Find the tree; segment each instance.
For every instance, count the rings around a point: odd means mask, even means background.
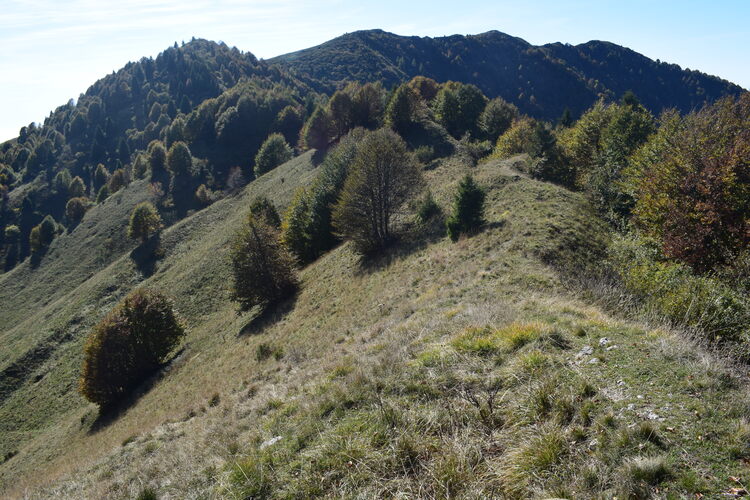
[[[148,161],[151,172],[150,178],[152,182],[162,182],[166,180],[166,151],[160,141],[152,141],[148,147]]]
[[[470,234],[482,226],[484,222],[483,214],[485,197],[485,193],[475,182],[471,175],[467,174],[460,183],[454,198],[452,212],[446,223],[448,234],[452,241],[457,241],[461,234]]]
[[[5,257],[5,271],[12,269],[16,264],[18,260],[19,245],[18,245],[21,233],[19,228],[14,225],[10,225],[5,228],[4,239],[6,248]]]
[[[287,143],[292,144],[296,143],[300,131],[304,123],[302,115],[299,109],[295,106],[289,105],[282,109],[277,115],[273,126],[273,130],[282,134],[287,142]]]
[[[150,236],[161,228],[162,222],[158,212],[152,203],[148,202],[142,202],[136,206],[131,214],[127,231],[128,237],[132,239],[139,239],[145,244]]]
[[[125,170],[122,168],[117,168],[112,174],[107,184],[110,193],[114,193],[118,191],[127,184],[127,176]]]
[[[495,142],[512,124],[515,119],[519,117],[519,112],[516,106],[507,102],[501,98],[496,98],[489,101],[480,116],[478,124],[480,129],[485,135],[488,140]]]
[[[32,256],[36,256],[37,257],[44,253],[54,239],[57,231],[57,226],[54,220],[51,216],[47,215],[42,221],[41,223],[33,228],[30,234],[29,243]]]
[[[333,210],[333,225],[340,234],[346,238],[353,240],[359,251],[367,253],[382,247],[391,240],[393,216],[401,209],[403,204],[422,186],[423,181],[419,170],[412,158],[407,152],[405,143],[396,133],[388,129],[381,129],[364,136],[358,148],[338,202]]]
[[[96,202],[97,204],[102,203],[111,195],[108,185],[105,185],[100,188],[98,194],[97,192]]]
[[[170,180],[169,189],[175,206],[181,209],[185,209],[192,200],[190,196],[192,192],[192,155],[187,145],[181,141],[173,143],[167,154],[166,161],[167,168],[170,174]]]
[[[65,213],[66,217],[70,223],[75,224],[81,220],[90,206],[88,199],[84,197],[76,197],[69,200],[66,205]]]
[[[733,262],[750,244],[750,130],[750,94],[746,93],[737,98],[727,97],[683,118],[673,112],[662,115],[660,128],[633,156],[626,176],[636,198],[634,221],[638,227],[661,243],[665,255],[683,262],[700,272],[711,271],[720,265]]]
[[[318,105],[306,122],[301,132],[300,142],[303,148],[307,148],[324,149],[330,143],[332,135],[332,122],[330,116],[324,107]]]
[[[173,308],[172,301],[162,293],[146,289],[138,289],[130,294],[111,311],[93,328],[84,346],[84,357],[78,389],[86,399],[99,405],[103,410],[107,410],[159,368],[185,335],[185,329]]]
[[[93,187],[95,192],[98,192],[102,187],[106,185],[109,179],[110,173],[104,165],[100,163],[96,168],[93,175]]]
[[[75,176],[72,180],[68,188],[69,196],[73,198],[85,196],[85,184],[83,180],[80,176]]]
[[[250,214],[255,220],[259,220],[276,229],[280,229],[281,221],[278,212],[272,202],[266,196],[262,196],[254,199],[250,206]]]
[[[293,152],[291,148],[284,139],[284,136],[278,133],[272,133],[262,144],[255,157],[255,164],[254,171],[256,178],[284,163],[292,158]]]
[[[261,220],[249,215],[247,222],[235,236],[230,245],[230,256],[234,281],[232,298],[239,303],[241,310],[246,311],[256,306],[267,307],[292,295],[300,287],[294,266],[293,258],[279,241],[278,231]]]
[[[390,100],[386,109],[384,120],[386,125],[401,134],[407,133],[415,120],[415,114],[419,97],[415,90],[407,84],[402,84],[396,90]]]

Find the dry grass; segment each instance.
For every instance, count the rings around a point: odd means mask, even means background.
[[[729,455],[727,443],[735,439],[746,395],[735,375],[709,369],[698,350],[663,331],[613,318],[597,306],[567,293],[556,273],[541,260],[565,260],[597,250],[596,223],[580,197],[549,185],[507,175],[491,161],[473,171],[489,189],[488,227],[481,234],[454,244],[444,239],[426,246],[402,245],[368,267],[345,244],[302,271],[303,288],[296,300],[260,323],[250,315],[238,316],[225,293],[224,244],[254,194],[267,192],[281,207],[295,185],[310,177],[300,165],[283,168],[239,197],[219,202],[170,229],[164,236],[165,257],[147,283],[173,292],[191,327],[184,351],[152,388],[108,425],[94,429],[95,409],[80,402],[62,381],[75,379],[76,355],[54,357],[47,370],[58,381],[44,389],[74,400],[68,410],[50,414],[22,436],[20,454],[0,466],[3,481],[23,476],[10,495],[31,498],[132,498],[151,487],[160,498],[331,497],[478,498],[552,496],[598,498],[616,495],[629,477],[649,494],[655,486],[681,495],[691,489],[709,494],[721,491],[725,476],[742,474],[742,465]],[[448,161],[428,173],[437,202],[444,205],[466,168]],[[671,475],[639,476],[637,457],[667,456]],[[104,276],[129,276],[128,259],[120,259],[94,278],[85,297],[96,298]],[[650,430],[637,424],[649,419],[648,410],[665,415]],[[712,442],[697,443],[695,434],[717,436]],[[578,356],[584,346],[593,347],[593,355]],[[734,408],[731,417],[717,412],[720,407]],[[20,402],[11,408],[26,412]]]

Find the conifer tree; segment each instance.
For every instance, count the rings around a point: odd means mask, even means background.
[[[485,193],[475,182],[471,175],[468,173],[460,183],[454,199],[452,213],[446,223],[448,234],[452,241],[457,241],[461,234],[470,234],[480,228],[484,222],[483,213],[484,209]]]

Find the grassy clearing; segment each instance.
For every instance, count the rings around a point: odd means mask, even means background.
[[[547,262],[597,255],[606,242],[583,198],[553,186],[508,174],[504,163],[486,162],[472,171],[488,191],[487,228],[476,236],[453,243],[444,238],[427,245],[403,244],[366,268],[345,244],[302,271],[303,288],[299,296],[264,319],[237,315],[226,294],[225,243],[254,193],[267,193],[281,207],[292,193],[291,172],[309,179],[309,170],[290,164],[252,184],[243,196],[220,202],[171,228],[164,236],[165,257],[147,283],[176,294],[178,308],[191,324],[185,349],[161,378],[113,423],[95,428],[95,409],[78,401],[67,412],[47,413],[19,439],[19,453],[0,466],[0,477],[7,483],[14,478],[12,495],[33,498],[134,498],[148,489],[161,498],[306,498],[313,497],[502,498],[559,497],[572,498],[717,496],[747,479],[748,427],[746,380],[740,374],[664,329],[614,319],[592,304],[569,294]],[[449,159],[427,173],[432,192],[443,207],[468,167]],[[46,376],[60,381],[38,389],[75,400],[63,380],[75,375],[77,358],[57,355]],[[0,410],[25,418],[33,385],[16,392]],[[109,268],[110,276],[129,267],[125,259]],[[99,277],[83,297],[97,297]],[[13,441],[4,431],[3,444]]]

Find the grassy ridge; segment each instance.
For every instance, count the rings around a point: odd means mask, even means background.
[[[652,493],[659,482],[660,495],[715,494],[734,486],[726,478],[743,476],[741,460],[748,452],[743,381],[664,329],[619,320],[567,292],[555,270],[544,263],[596,258],[607,243],[601,225],[582,196],[514,174],[505,162],[487,162],[471,170],[488,192],[487,226],[481,234],[454,244],[443,238],[431,243],[404,242],[379,259],[366,265],[344,244],[303,270],[301,294],[266,317],[238,316],[226,295],[225,244],[255,194],[268,194],[280,208],[288,202],[296,185],[307,183],[313,174],[310,158],[302,156],[252,183],[241,196],[226,199],[170,228],[163,236],[164,258],[144,283],[171,292],[190,327],[185,349],[153,385],[112,422],[96,422],[96,409],[64,389],[64,380],[75,380],[80,334],[53,358],[54,366],[35,388],[30,382],[5,402],[0,417],[42,415],[15,457],[0,466],[0,478],[17,494],[29,486],[32,498],[134,498],[148,485],[162,495],[178,498],[396,496],[447,498],[566,496],[580,498]],[[125,255],[83,285],[76,296],[84,304],[98,297],[105,311],[107,283],[117,282],[123,294],[139,274]],[[426,174],[436,200],[445,208],[459,179],[471,169],[451,158]],[[34,408],[32,398],[61,391],[72,406],[65,412],[49,413],[49,401]]]

